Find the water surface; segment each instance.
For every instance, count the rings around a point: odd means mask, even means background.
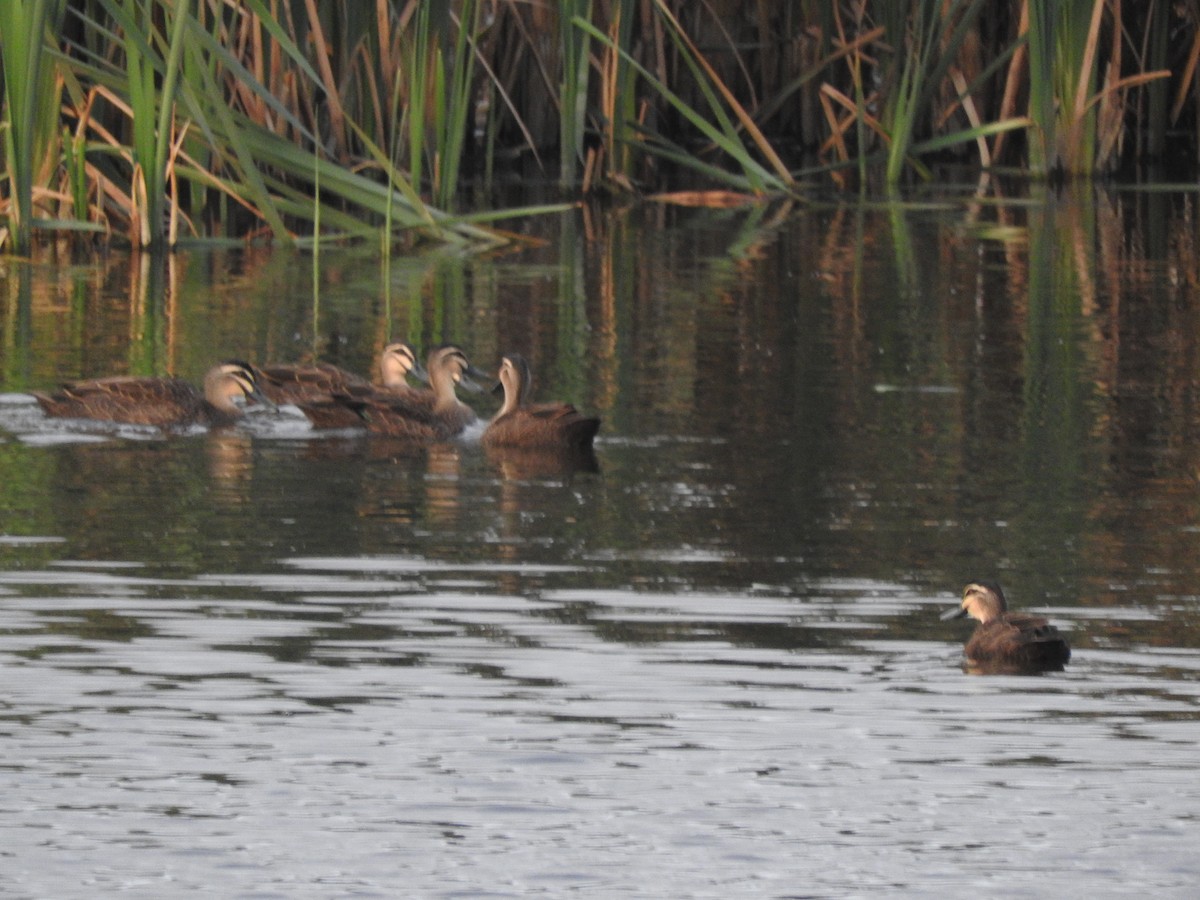
[[[384,273],[368,256],[329,257],[317,308],[298,257],[185,255],[163,294],[131,295],[116,263],[42,269],[7,294],[0,410],[0,733],[4,741],[0,873],[11,896],[527,896],[1156,895],[1190,897],[1197,882],[1198,573],[1196,259],[1190,197],[1123,194],[980,206],[950,195],[919,206],[710,213],[650,207],[527,225],[546,241],[490,258],[418,256]],[[566,471],[538,460],[490,457],[471,441],[422,448],[349,434],[316,437],[296,421],[265,417],[223,433],[173,436],[52,424],[19,394],[70,377],[172,371],[197,379],[217,353],[268,361],[316,356],[366,371],[383,340],[400,334],[426,346],[452,337],[489,369],[510,348],[534,361],[540,397],[568,399],[603,416],[598,472]],[[1064,674],[970,677],[959,666],[968,625],[937,620],[967,579],[998,577],[1013,603],[1046,614],[1070,636],[1075,656]]]

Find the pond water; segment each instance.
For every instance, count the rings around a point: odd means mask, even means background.
[[[0,871],[6,896],[442,897],[535,896],[1195,896],[1200,836],[1200,240],[1194,194],[1146,191],[1005,197],[946,191],[913,202],[710,211],[651,204],[520,222],[526,241],[500,253],[426,251],[385,264],[367,254],[326,252],[314,260],[280,251],[188,251],[160,270],[147,260],[35,258],[0,270],[0,672]],[[349,433],[315,435],[298,419],[263,413],[228,431],[173,436],[47,421],[25,393],[71,377],[172,372],[197,380],[216,359],[327,360],[366,372],[383,342],[399,336],[425,347],[453,338],[488,370],[510,349],[532,360],[540,399],[567,399],[603,417],[595,473],[533,459],[489,456],[471,440],[420,447]],[[1074,647],[1065,673],[972,677],[960,665],[970,625],[938,618],[974,578],[1000,579],[1012,604],[1050,617]],[[496,403],[467,396],[486,417]]]

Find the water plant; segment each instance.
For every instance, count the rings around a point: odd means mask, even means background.
[[[62,0],[13,0],[0,5],[0,35],[5,38],[0,46],[2,58],[4,90],[4,157],[9,190],[7,200],[8,223],[17,253],[27,252],[32,233],[35,182],[41,194],[49,189],[53,177],[46,162],[54,158],[53,148],[57,138],[58,90],[59,84],[53,64],[46,51],[45,34],[55,31],[63,6]]]
[[[257,240],[305,244],[315,235],[314,180],[320,173],[322,238],[369,241],[383,249],[430,239],[468,244],[500,238],[484,224],[505,210],[457,214],[467,178],[514,179],[527,172],[572,190],[660,191],[682,180],[759,195],[801,192],[807,183],[900,187],[945,159],[1025,169],[1032,177],[1107,172],[1124,159],[1164,152],[1166,130],[1196,123],[1194,75],[1200,53],[1197,4],[1154,4],[1144,13],[1118,0],[865,0],[852,4],[765,0],[752,4],[666,0],[569,0],[562,3],[396,0],[327,5],[310,0],[11,0],[0,5],[4,151],[0,206],[12,247],[26,246],[37,228],[97,231],[135,246],[170,246],[191,240]]]

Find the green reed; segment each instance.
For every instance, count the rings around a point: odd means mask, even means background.
[[[1030,53],[1030,115],[1034,123],[1029,152],[1030,171],[1041,176],[1058,170],[1071,175],[1087,175],[1112,168],[1124,134],[1126,97],[1130,90],[1171,76],[1164,68],[1139,71],[1122,77],[1118,75],[1124,38],[1120,33],[1120,3],[1110,4],[1104,0],[1029,0],[1030,17],[1028,37]],[[1106,53],[1101,43],[1107,18],[1109,31],[1115,30]],[[1162,105],[1151,105],[1150,112],[1158,114],[1159,122],[1151,127],[1162,128]],[[1162,50],[1148,57],[1148,61],[1161,62]],[[1153,19],[1145,28],[1154,28]]]
[[[58,92],[55,68],[46,50],[46,34],[55,32],[62,15],[64,0],[8,0],[0,4],[0,47],[2,51],[4,86],[4,131],[5,163],[9,184],[8,222],[16,251],[23,254],[29,250],[34,216],[34,186],[46,187],[51,177],[46,164],[56,157]]]
[[[883,20],[886,40],[896,51],[892,57],[881,121],[887,139],[885,180],[890,186],[898,183],[905,168],[911,164],[925,170],[913,156],[916,130],[919,122],[930,114],[935,89],[945,81],[967,34],[974,25],[982,4],[981,0],[959,0],[946,4],[939,0],[921,0],[906,9],[898,4],[885,4]],[[955,135],[949,140],[971,140],[976,134],[968,130]]]
[[[479,25],[479,5],[477,0],[463,0],[460,6],[451,55],[444,63],[436,68],[435,93],[436,101],[434,121],[437,144],[435,150],[435,202],[442,210],[451,208],[457,193],[464,149],[470,119],[475,55],[474,49]]]
[[[189,3],[181,2],[171,7],[163,6],[153,0],[100,0],[101,4],[122,32],[132,133],[132,191],[135,226],[129,234],[136,245],[153,247],[161,244],[165,237],[164,215],[167,198],[167,160],[174,138],[175,91],[178,84],[184,39],[189,25]],[[169,35],[159,33],[155,25],[156,16],[161,16],[170,29]]]
[[[406,113],[410,165],[414,187],[419,191],[425,171],[436,204],[445,210],[452,206],[458,189],[462,160],[472,109],[475,63],[475,45],[479,23],[479,6],[476,0],[463,0],[454,16],[447,4],[420,3],[413,21],[407,76],[408,107]]]
[[[722,18],[715,6],[674,0],[565,0],[561,3],[395,0],[342,4],[276,0],[5,0],[0,3],[0,42],[5,88],[4,181],[0,190],[15,244],[27,244],[36,225],[101,229],[134,245],[261,237],[284,243],[305,242],[318,230],[312,194],[319,167],[321,227],[329,238],[371,241],[382,248],[429,239],[470,243],[497,239],[482,224],[505,211],[454,217],[465,179],[519,154],[540,169],[545,151],[555,150],[562,185],[660,191],[679,166],[697,173],[701,183],[761,193],[797,192],[799,176],[837,184],[900,183],[967,143],[979,168],[1010,162],[1036,175],[1105,171],[1114,165],[1132,127],[1148,151],[1162,151],[1168,97],[1172,122],[1200,112],[1191,84],[1200,53],[1195,24],[1180,5],[1155,4],[1142,18],[1116,0],[869,0],[853,5],[760,0]],[[987,144],[992,134],[1025,130],[1026,141]]]
[[[690,125],[738,167],[739,172],[727,172],[684,149],[664,133],[641,126],[645,147],[651,152],[679,164],[699,171],[716,181],[758,193],[787,191],[792,183],[792,177],[746,112],[684,32],[678,22],[664,4],[656,3],[656,10],[663,15],[670,36],[696,83],[707,105],[703,110],[694,108],[611,38],[590,23],[575,19],[575,25],[625,61]],[[756,156],[754,150],[761,151],[767,160],[765,165]],[[742,136],[748,132],[749,144]]]
[[[576,21],[591,21],[593,0],[562,0],[559,6],[560,28],[559,38],[562,51],[562,76],[560,89],[561,107],[559,137],[560,163],[560,181],[563,185],[572,186],[578,183],[578,178],[584,164],[588,92],[590,67],[588,58],[590,41],[586,31],[575,26]]]

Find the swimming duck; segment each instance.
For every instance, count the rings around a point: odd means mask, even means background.
[[[530,405],[526,402],[532,388],[532,377],[528,362],[519,354],[511,353],[503,356],[496,389],[504,391],[503,405],[487,426],[481,440],[485,447],[558,448],[580,450],[590,449],[600,425],[600,419],[596,417],[584,417],[572,404],[556,402]]]
[[[1032,673],[1042,671],[1061,671],[1070,658],[1070,648],[1061,633],[1043,617],[1008,612],[1004,595],[999,585],[987,581],[969,583],[963,591],[961,604],[940,616],[944,620],[970,616],[980,622],[965,647],[964,654],[969,670],[983,672]]]
[[[329,363],[319,363],[311,366],[276,364],[260,367],[258,382],[263,394],[274,403],[283,404],[326,399],[335,394],[369,391],[376,387],[368,379]],[[412,347],[403,342],[392,342],[384,347],[379,358],[380,384],[383,388],[402,392],[411,391],[407,378],[411,374],[423,381],[428,380],[425,372],[418,362]]]
[[[477,419],[476,411],[458,399],[456,388],[460,387],[475,392],[483,390],[472,378],[488,377],[472,365],[463,350],[456,345],[448,344],[436,348],[428,355],[425,367],[430,385],[429,390],[349,392],[334,394],[337,401],[356,410],[369,430],[374,433],[417,440],[444,440],[457,436]]]
[[[298,407],[315,429],[335,429],[362,428],[367,424],[361,412],[361,406],[351,398],[366,396],[379,389],[398,396],[418,393],[406,382],[410,373],[425,382],[427,375],[416,359],[413,349],[405,342],[393,342],[384,347],[379,360],[380,384],[376,385],[356,374],[328,363],[305,366],[286,364],[275,364],[259,368],[259,384],[268,399],[278,404],[289,404]]]
[[[227,360],[209,370],[205,376],[202,391],[184,380],[173,377],[144,377],[122,376],[66,383],[55,393],[33,392],[35,397],[47,415],[53,417],[90,419],[128,424],[151,425],[165,428],[193,425],[225,425],[241,417],[248,401],[270,403],[260,392],[252,366],[240,360]]]

